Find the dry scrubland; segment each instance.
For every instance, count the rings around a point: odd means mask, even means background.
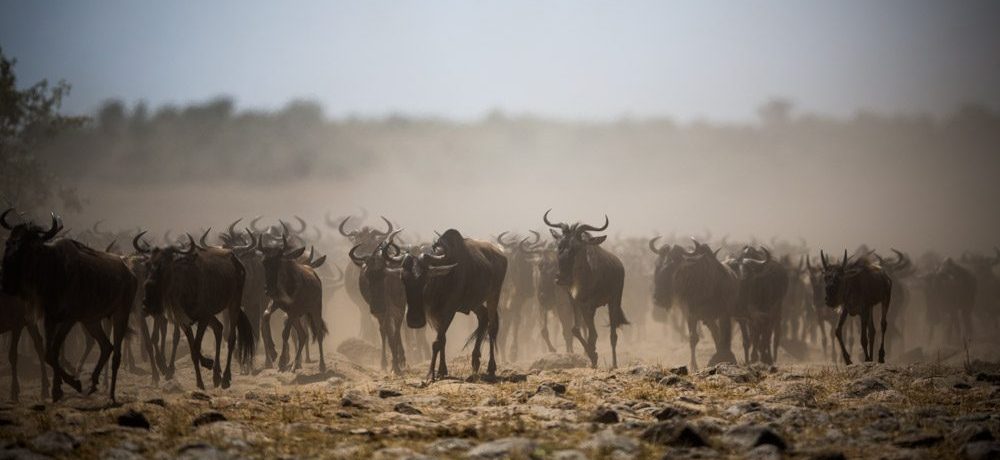
[[[498,383],[471,380],[467,355],[455,356],[448,364],[455,377],[429,383],[422,379],[425,366],[419,362],[403,377],[388,376],[370,366],[358,365],[340,354],[332,354],[329,373],[320,375],[314,362],[295,374],[264,370],[253,376],[235,375],[233,389],[197,391],[188,360],[182,360],[176,378],[150,387],[148,377],[124,372],[118,405],[110,405],[104,393],[88,397],[72,395],[61,403],[39,402],[37,384],[22,385],[22,404],[0,406],[0,437],[5,445],[0,458],[60,457],[121,458],[361,458],[658,458],[666,455],[672,458],[838,458],[996,457],[1000,450],[992,435],[1000,430],[1000,367],[983,363],[837,366],[823,364],[767,366],[720,365],[694,372],[633,361],[616,370],[586,368],[582,357],[563,354],[545,355],[534,362],[502,367]],[[370,364],[371,352],[354,348],[354,360]],[[700,349],[702,363],[710,350]]]

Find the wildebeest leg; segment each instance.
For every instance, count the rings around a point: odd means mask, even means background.
[[[325,334],[316,335],[319,355],[319,370],[322,374],[326,372],[326,368],[323,348],[324,344]],[[314,322],[316,325],[316,330],[320,330],[325,326],[322,321],[321,308],[320,310],[309,316],[309,320]],[[404,356],[401,341],[399,345],[400,349],[401,363],[405,363],[405,358],[401,358]],[[399,329],[397,326],[397,337],[399,334]]]
[[[128,331],[128,326],[131,309],[127,308],[123,308],[115,314],[114,318],[113,333],[113,349],[114,353],[112,358],[110,392],[110,397],[111,401],[115,401],[117,379],[122,357],[122,349],[123,343]],[[134,292],[126,298],[134,298]],[[142,320],[143,324],[146,321]]]
[[[488,299],[486,304],[487,312],[487,317],[489,320],[488,333],[490,349],[487,370],[487,375],[494,378],[496,374],[495,348],[500,325],[498,302],[498,297],[493,299]]]
[[[41,381],[41,396],[43,400],[49,394],[49,382],[43,342],[41,335],[33,318],[26,319],[26,327],[39,360]]]
[[[17,402],[19,399],[19,385],[17,368],[18,362],[18,342],[19,342],[23,326],[17,325],[10,330],[10,346],[8,352],[8,358],[11,368],[11,384],[10,397],[12,401]]]
[[[288,342],[293,320],[290,317],[286,317],[283,328],[281,337],[282,343],[282,350],[278,362],[278,369],[283,372],[287,370],[288,366]]]
[[[612,353],[612,369],[617,368],[617,345],[618,337],[616,325],[612,323],[609,334]],[[620,296],[619,296],[611,301],[608,306],[609,319],[612,311],[619,311],[622,309]]]
[[[699,340],[698,327],[698,322],[690,314],[687,320],[688,326],[690,353],[690,366],[692,371],[697,371],[696,354],[695,350]]]
[[[472,351],[471,360],[472,371],[474,375],[478,374],[479,372],[481,361],[481,346],[483,338],[486,336],[489,323],[488,312],[484,309],[479,308],[474,310],[474,312],[477,318],[477,326],[473,334],[474,346]]]
[[[862,308],[859,317],[861,343],[865,362],[871,362],[871,356],[869,353],[869,324],[871,320],[871,313],[870,309]]]
[[[446,319],[441,326],[439,335],[438,336],[438,340],[440,344],[438,368],[437,377],[444,377],[448,376],[448,372],[446,358],[446,333],[454,317],[452,314],[451,318]]]
[[[745,319],[740,319],[737,321],[740,329],[742,342],[743,346],[744,356],[744,364],[750,364],[750,358],[751,338],[749,334],[748,327]]]
[[[98,381],[101,371],[106,363],[112,352],[112,346],[99,320],[93,322],[89,322],[84,325],[88,334],[93,337],[100,349],[100,354],[97,362],[92,372],[91,379],[91,387],[87,394],[93,394],[97,389]]]
[[[159,379],[159,374],[158,367],[154,350],[154,343],[153,339],[150,335],[146,319],[141,317],[141,313],[139,313],[140,317],[138,322],[141,336],[140,339],[140,343],[146,355],[150,364],[153,384],[157,386]],[[154,328],[156,327],[154,319]]]
[[[173,341],[169,367],[168,368],[168,372],[165,372],[165,378],[169,379],[173,376],[176,369],[176,355],[177,351],[180,341],[180,336],[183,328],[177,324],[174,324],[173,336],[172,337]],[[188,328],[191,326],[187,326]]]
[[[844,344],[843,337],[843,327],[847,318],[848,314],[846,308],[841,310],[840,316],[836,327],[835,334],[839,344],[842,352],[842,356],[846,365],[850,365],[851,361],[850,356]]]
[[[213,362],[212,368],[213,387],[218,387],[222,384],[221,365],[221,350],[223,326],[216,316],[209,316],[205,322],[212,330],[215,340],[215,358]],[[235,331],[235,326],[230,328]]]
[[[378,320],[381,348],[381,370],[384,371],[388,368],[387,352],[389,331],[387,330],[388,326],[388,323],[385,312],[380,312],[377,318]]]
[[[47,345],[46,350],[47,360],[50,366],[53,370],[53,382],[52,393],[53,401],[58,401],[64,395],[60,385],[64,381],[78,392],[82,393],[82,384],[76,377],[69,374],[60,364],[59,359],[63,344],[74,323],[56,323],[46,320],[45,324]]]
[[[588,332],[586,350],[591,362],[592,367],[596,368],[598,359],[598,356],[596,351],[597,335],[597,331],[595,323],[596,309],[597,308],[591,307],[587,309],[583,318]]]
[[[589,353],[587,346],[587,339],[583,336],[582,329],[584,325],[584,318],[583,320],[584,313],[581,311],[583,307],[578,307],[575,303],[573,306],[573,325],[571,331],[574,337],[576,337],[584,348],[585,353]]]
[[[889,302],[887,301],[882,303],[881,334],[881,342],[880,346],[878,362],[883,364],[885,361],[885,335],[888,321],[887,317],[889,308]]]
[[[553,353],[557,351],[553,345],[552,346],[548,329],[548,312],[545,307],[539,305],[540,318],[541,322],[541,335],[549,353]]]
[[[264,368],[272,368],[274,364],[273,362],[277,357],[277,353],[272,335],[271,320],[271,316],[274,310],[274,306],[272,302],[263,314],[261,322],[262,335],[264,340],[265,361]]]
[[[393,372],[398,375],[402,375],[402,371],[405,366],[406,361],[401,329],[402,323],[402,314],[391,315],[390,313],[388,320],[390,331],[390,336],[389,340],[392,353],[392,362]]]
[[[781,339],[781,334],[778,328],[782,320],[781,304],[780,303],[772,310],[775,312],[770,323],[770,331],[772,339],[773,340],[770,355],[770,362],[767,364],[773,364],[777,362],[777,357]],[[795,339],[798,335],[798,327],[796,324],[795,331],[792,336]],[[793,321],[797,324],[797,319],[793,317]]]
[[[306,319],[305,315],[301,316],[296,327],[296,337],[301,343],[300,345],[304,347],[304,358],[306,363],[312,363],[312,360],[310,356],[309,341],[310,336],[309,331],[305,324],[303,323]]]
[[[205,330],[199,327],[199,333],[196,337],[192,331],[190,325],[185,325],[183,326],[179,326],[183,332],[188,342],[194,371],[196,378],[196,384],[199,389],[204,390],[205,388],[202,378],[200,366],[198,365],[200,354],[200,342],[201,336],[200,332]]]
[[[294,371],[301,369],[303,348],[306,348],[306,334],[300,318],[298,318],[292,323],[297,335],[299,338],[297,346],[293,370]]]
[[[76,368],[75,374],[80,376],[83,372],[83,369],[86,361],[93,348],[96,343],[96,341],[93,337],[88,334],[84,334],[84,340],[85,344],[83,353]]]

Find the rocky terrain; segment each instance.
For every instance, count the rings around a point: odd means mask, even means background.
[[[339,354],[327,358],[331,371],[320,375],[314,363],[293,374],[264,370],[255,375],[235,375],[232,389],[196,390],[190,366],[182,368],[174,379],[152,387],[148,377],[124,372],[117,405],[109,403],[104,391],[88,397],[73,395],[56,404],[40,399],[38,385],[22,384],[22,402],[0,406],[0,458],[339,458],[417,459],[422,458],[720,458],[998,458],[1000,446],[1000,367],[986,363],[836,366],[829,364],[763,366],[721,365],[693,372],[685,367],[663,367],[635,361],[616,370],[587,368],[584,358],[557,353],[520,366],[504,366],[496,383],[469,378],[468,356],[455,357],[448,365],[456,377],[425,383],[422,364],[412,365],[408,375],[399,378],[352,362]]]

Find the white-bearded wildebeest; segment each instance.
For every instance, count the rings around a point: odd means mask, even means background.
[[[531,254],[526,251],[522,244],[527,239],[519,241],[516,237],[510,241],[505,241],[504,236],[509,232],[505,231],[496,237],[496,241],[501,247],[509,262],[501,297],[505,300],[502,310],[505,320],[499,334],[500,351],[504,352],[508,340],[510,340],[509,361],[516,361],[520,342],[519,334],[522,323],[526,320],[528,303],[535,294],[534,271]],[[546,341],[550,351],[555,351],[547,339]],[[535,232],[536,238],[534,243],[538,243],[540,236]]]
[[[231,363],[234,350],[237,355],[237,361],[244,366],[251,366],[254,353],[252,329],[249,319],[241,307],[243,286],[245,282],[245,269],[233,250],[214,247],[199,248],[193,238],[188,234],[189,247],[185,251],[171,246],[151,249],[145,288],[144,305],[151,314],[163,314],[183,331],[189,346],[198,388],[205,389],[201,374],[201,343],[206,327],[212,328],[216,338],[215,359],[212,364],[213,385],[228,388],[231,382]],[[221,343],[223,326],[214,315],[226,312],[229,328],[227,357],[225,369],[220,376],[221,358]],[[192,333],[191,324],[197,324],[197,331]]]
[[[283,310],[287,316],[282,333],[282,351],[277,363],[280,371],[288,370],[288,340],[292,326],[296,329],[298,340],[293,370],[300,370],[302,350],[307,345],[306,332],[301,320],[304,319],[319,347],[319,369],[322,374],[326,372],[323,343],[327,328],[322,318],[322,282],[314,270],[325,262],[325,257],[310,264],[297,260],[303,255],[305,248],[289,249],[287,236],[283,234],[281,247],[271,247],[259,245],[264,257],[263,262],[266,292],[272,302],[264,314],[263,331],[266,352],[273,356],[275,352],[270,326],[270,317],[276,308]]]
[[[749,327],[741,327],[745,343],[748,335],[752,346],[752,353],[748,358],[754,361],[761,361],[767,364],[773,364],[776,360],[781,334],[782,307],[788,287],[788,275],[783,265],[773,259],[769,251],[764,247],[756,248],[746,246],[738,260],[740,285],[736,309],[744,312],[747,316]]]
[[[905,318],[911,313],[909,310],[910,290],[905,281],[909,277],[913,274],[912,264],[908,256],[895,249],[891,249],[896,255],[896,260],[885,259],[880,256],[876,255],[880,265],[892,281],[892,286],[890,310],[890,315],[888,321],[890,332],[890,340],[887,346],[887,353],[891,354],[893,343],[897,342],[901,349],[904,344]]]
[[[831,265],[825,255],[821,250],[821,259],[823,266],[825,292],[825,302],[828,307],[842,306],[841,314],[837,324],[836,333],[845,364],[851,364],[850,356],[843,342],[843,326],[848,316],[859,316],[861,342],[866,361],[872,361],[874,354],[875,334],[876,330],[874,322],[873,311],[875,305],[882,304],[881,339],[878,362],[884,364],[885,352],[885,337],[888,311],[891,301],[892,281],[882,268],[872,263],[864,256],[851,263],[846,250],[841,264]]]
[[[929,328],[928,343],[933,339],[933,333],[936,325],[944,324],[946,332],[946,338],[951,342],[955,342],[957,338],[970,339],[972,330],[972,315],[978,293],[978,285],[976,277],[967,269],[954,262],[951,258],[947,258],[935,271],[927,275],[925,290],[927,309],[927,320]]]
[[[44,348],[42,338],[37,326],[34,312],[26,306],[22,300],[12,295],[0,292],[0,334],[10,332],[10,347],[8,351],[8,357],[11,368],[11,386],[10,393],[12,401],[19,401],[20,388],[17,369],[18,361],[18,344],[23,330],[27,329],[38,357],[40,365],[41,385],[41,396],[43,400],[49,393],[49,382],[47,374]]]
[[[834,308],[827,307],[825,303],[825,294],[826,290],[822,267],[812,267],[810,255],[806,255],[806,264],[811,292],[810,303],[807,307],[812,310],[815,322],[807,327],[819,327],[824,356],[828,349],[828,336],[830,343],[830,354],[832,362],[837,362],[836,346],[832,343],[835,337],[836,323],[840,313]],[[848,342],[853,341],[849,338]]]
[[[431,380],[448,375],[445,353],[446,333],[457,312],[476,314],[478,325],[470,341],[474,340],[471,362],[473,373],[479,373],[482,341],[488,334],[490,347],[487,374],[492,379],[496,374],[495,349],[499,327],[499,307],[500,295],[507,268],[507,258],[500,249],[491,243],[465,238],[456,229],[449,229],[440,236],[433,246],[440,254],[422,254],[415,257],[408,254],[393,260],[401,265],[401,274],[406,294],[407,306],[406,318],[408,326],[415,329],[423,328],[428,320],[437,334],[432,349],[429,376]]]
[[[663,247],[656,250],[651,241],[651,249],[661,255],[661,261],[655,272],[654,301],[660,307],[669,308],[676,302],[687,309],[685,316],[688,324],[691,369],[697,369],[695,350],[699,340],[698,331],[698,321],[706,325],[712,335],[716,350],[709,362],[709,366],[723,362],[737,362],[731,350],[732,324],[739,288],[739,281],[735,272],[717,259],[716,254],[706,245],[694,240],[695,248],[689,253],[678,245],[671,248]]]
[[[554,245],[550,247],[544,246],[530,249],[525,246],[525,250],[536,254],[538,258],[537,267],[537,277],[535,282],[542,321],[542,336],[551,353],[555,351],[551,344],[548,329],[548,312],[554,312],[560,323],[562,336],[563,336],[567,353],[573,353],[573,346],[574,338],[572,328],[577,322],[571,296],[566,288],[555,283],[559,272],[557,249]]]
[[[612,352],[612,368],[617,368],[617,329],[629,324],[621,305],[624,282],[624,266],[619,258],[599,245],[606,240],[606,236],[592,237],[589,232],[600,232],[608,229],[609,221],[605,215],[605,223],[601,228],[579,223],[571,225],[564,223],[553,223],[548,220],[549,209],[543,216],[543,222],[551,228],[550,232],[557,242],[557,255],[559,271],[555,282],[569,290],[576,315],[583,323],[576,322],[572,330],[574,335],[581,343],[590,360],[592,366],[596,367],[598,358],[596,350],[597,332],[595,324],[596,309],[607,304],[610,324],[610,340]],[[581,326],[587,327],[587,337],[582,336]]]
[[[359,284],[360,270],[355,264],[348,264],[345,269],[345,291],[352,302],[357,306],[359,314],[361,337],[367,340],[374,340],[376,327],[373,322]],[[360,253],[370,254],[394,229],[393,225],[386,217],[381,217],[387,226],[387,230],[383,232],[368,226],[364,226],[348,232],[345,228],[352,216],[346,216],[336,227],[341,235],[347,238],[351,246],[359,246]],[[327,225],[333,227],[333,222],[327,219]]]
[[[52,240],[63,228],[53,213],[50,230],[43,230],[34,224],[24,223],[12,227],[5,219],[12,209],[8,209],[0,217],[0,224],[11,232],[5,246],[2,286],[4,292],[19,298],[29,307],[37,308],[44,319],[46,360],[53,371],[52,398],[57,401],[64,395],[61,386],[63,380],[79,392],[83,391],[80,381],[63,369],[59,361],[63,342],[74,323],[82,323],[89,334],[97,340],[101,350],[100,357],[91,377],[91,393],[95,392],[100,372],[113,352],[110,397],[114,401],[118,370],[121,362],[121,345],[127,331],[129,316],[137,287],[137,280],[119,257],[101,252],[69,239]],[[112,320],[113,344],[109,339],[100,322],[109,316]]]
[[[349,256],[353,263],[360,268],[359,287],[362,294],[369,307],[370,314],[378,321],[381,340],[381,366],[384,371],[387,367],[386,349],[389,349],[392,356],[392,371],[397,374],[402,374],[405,364],[405,354],[401,334],[406,305],[406,295],[398,267],[394,269],[389,265],[394,262],[390,257],[389,250],[395,251],[395,255],[400,255],[401,251],[393,242],[394,237],[403,229],[396,229],[368,255],[358,255],[360,244],[351,248]]]
[[[259,251],[240,250],[235,252],[245,269],[245,280],[243,289],[242,306],[250,321],[252,326],[254,349],[261,341],[261,335],[263,316],[268,301],[265,290],[263,259]],[[219,239],[223,242],[222,246],[227,249],[235,249],[252,245],[254,237],[248,228],[245,234],[237,232],[235,227],[243,219],[238,219],[229,226],[227,232],[219,233]],[[265,367],[270,367],[270,354],[265,354]],[[242,371],[247,372],[249,368]]]

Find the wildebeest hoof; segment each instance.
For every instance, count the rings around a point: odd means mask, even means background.
[[[83,388],[81,382],[77,379],[71,379],[73,380],[68,380],[67,383],[79,393],[83,393]]]
[[[53,387],[51,395],[52,397],[53,402],[57,402],[63,398],[64,392],[58,387]]]
[[[213,375],[213,386],[217,388],[221,385],[223,380],[221,376],[217,375]]]
[[[176,370],[175,366],[170,366],[164,373],[164,380],[168,380],[172,379],[174,375]]]

